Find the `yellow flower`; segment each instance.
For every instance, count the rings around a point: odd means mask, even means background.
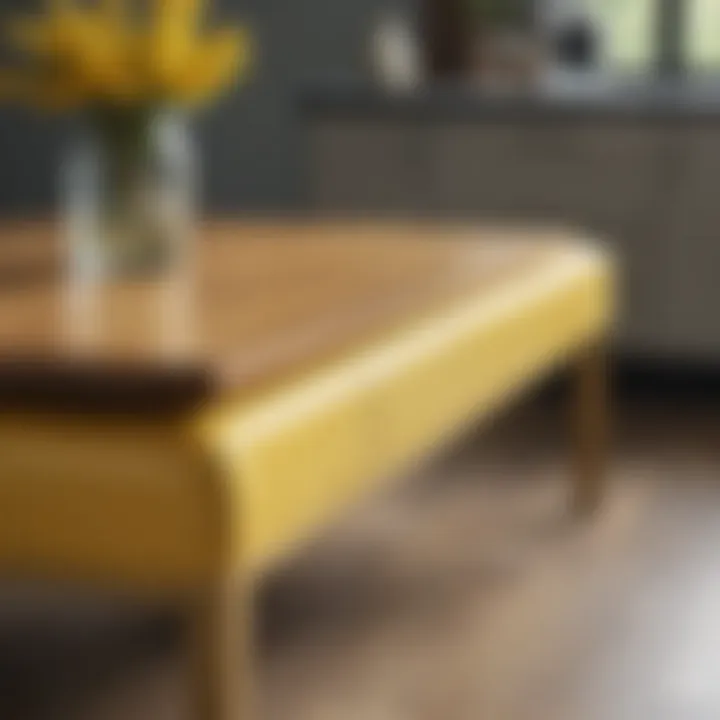
[[[171,86],[188,65],[197,40],[197,28],[200,6],[199,0],[155,0],[156,8],[155,24],[149,39],[151,71],[154,80],[160,88]]]
[[[0,98],[8,98],[49,111],[59,111],[68,110],[78,106],[82,99],[82,94],[79,88],[71,86],[61,79],[54,79],[46,78],[41,75],[33,76],[23,76],[16,74],[5,74],[0,77]]]
[[[18,20],[7,25],[11,41],[30,58],[30,72],[5,82],[17,99],[39,98],[46,105],[68,107],[94,104],[98,105],[170,103],[196,103],[210,99],[232,80],[239,70],[246,68],[251,44],[246,34],[235,30],[219,30],[207,37],[201,36],[199,30],[202,0],[152,0],[153,8],[148,19],[142,21],[128,12],[127,0],[106,0],[91,7],[81,6],[70,0],[52,0],[51,9],[44,15]]]
[[[179,74],[176,82],[173,86],[173,94],[189,104],[197,104],[211,99],[235,76],[244,71],[249,63],[251,52],[249,38],[240,30],[225,30],[216,32],[214,36],[197,44],[192,53],[185,71]]]

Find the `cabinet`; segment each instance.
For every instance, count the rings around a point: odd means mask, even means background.
[[[694,122],[626,115],[554,114],[507,118],[489,115],[457,120],[372,120],[326,119],[313,125],[311,197],[316,212],[420,216],[442,219],[537,223],[584,228],[617,253],[620,270],[620,320],[617,337],[618,347],[627,354],[720,360],[720,197],[715,188],[720,172],[720,122]]]
[[[671,300],[668,291],[672,269],[665,234],[669,198],[667,180],[673,130],[660,123],[612,120],[604,122],[589,122],[583,126],[573,181],[566,190],[568,197],[568,213],[576,223],[586,228],[613,249],[620,262],[620,319],[617,338],[626,351],[663,353],[671,342],[667,331],[670,317]]]
[[[433,179],[431,207],[440,216],[468,218],[530,220],[538,216],[550,216],[554,210],[546,188],[537,182],[537,176],[544,172],[553,177],[552,183],[559,182],[566,169],[561,161],[545,153],[543,140],[537,131],[529,132],[525,123],[499,122],[485,124],[459,123],[440,124],[431,130]]]
[[[424,128],[411,123],[345,120],[314,123],[310,130],[310,200],[313,208],[325,213],[360,215],[364,214],[413,216],[422,207],[430,174],[426,160],[427,152]]]
[[[720,358],[720,123],[687,122],[678,133],[675,145],[677,157],[672,191],[673,199],[667,210],[668,217],[664,228],[669,267],[673,268],[666,294],[671,300],[668,334],[674,351],[697,358]]]

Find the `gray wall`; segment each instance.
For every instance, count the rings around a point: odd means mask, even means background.
[[[200,121],[198,131],[204,162],[205,205],[208,211],[227,212],[238,210],[272,211],[297,209],[303,203],[303,131],[297,112],[296,100],[298,90],[305,82],[322,77],[356,77],[365,71],[366,38],[378,8],[386,4],[383,0],[215,0],[215,6],[222,17],[242,17],[252,26],[260,52],[259,63],[251,83],[225,99]],[[52,121],[18,109],[0,107],[0,214],[11,215],[52,211],[55,201],[58,158],[69,123]],[[0,11],[28,4],[17,0],[0,0]]]

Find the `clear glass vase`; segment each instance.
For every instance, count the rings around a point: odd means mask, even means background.
[[[196,158],[187,120],[178,112],[130,108],[106,110],[89,115],[71,145],[64,164],[62,181],[68,268],[72,282],[98,282],[122,279],[155,279],[176,272],[187,260],[194,224]]]
[[[90,351],[113,349],[130,352],[151,349],[174,354],[183,349],[189,338],[192,256],[196,200],[196,155],[187,119],[176,112],[131,109],[107,111],[89,116],[70,145],[62,170],[62,225],[66,254],[65,333],[72,344]]]

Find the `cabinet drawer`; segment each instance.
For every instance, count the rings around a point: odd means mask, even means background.
[[[691,123],[683,128],[679,155],[682,159],[673,199],[671,221],[667,224],[668,244],[670,251],[669,264],[672,270],[668,292],[673,299],[668,330],[679,352],[688,357],[720,361],[720,195],[718,191],[718,180],[720,176],[720,126],[716,124]]]
[[[433,131],[434,174],[433,193],[435,207],[440,214],[495,219],[507,219],[530,218],[536,205],[537,187],[531,176],[530,160],[527,155],[527,124],[493,123],[483,122],[470,124],[444,124]]]
[[[429,169],[424,161],[427,151],[422,128],[409,123],[338,120],[318,122],[311,130],[311,203],[314,209],[323,212],[338,213],[413,215],[424,207],[425,200],[423,196]]]
[[[668,201],[664,196],[667,185],[668,149],[673,139],[673,130],[654,122],[612,119],[587,123],[583,130],[583,182],[576,184],[576,204],[589,229],[605,239],[615,251],[621,263],[622,277],[620,296],[621,313],[618,331],[620,343],[625,349],[646,352],[662,351],[668,344],[667,330],[671,301],[668,291],[670,271],[663,213]]]

